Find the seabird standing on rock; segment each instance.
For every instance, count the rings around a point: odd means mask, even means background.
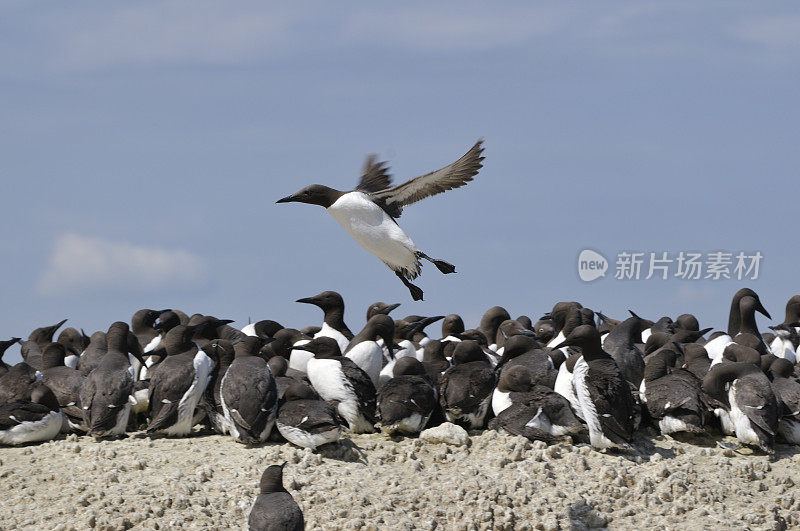
[[[283,469],[286,463],[280,465],[271,465],[263,472],[260,482],[260,492],[251,509],[248,520],[249,531],[303,531],[305,527],[304,517],[301,510],[296,502],[283,486]]]
[[[344,351],[354,336],[353,334],[344,322],[344,315],[345,307],[343,299],[341,295],[334,291],[325,291],[313,297],[299,299],[295,302],[314,305],[321,309],[324,313],[323,325],[319,331],[313,337],[330,337],[336,340],[339,345],[340,350]]]
[[[129,328],[127,323],[118,321],[112,324],[105,335],[107,350],[97,367],[91,371],[85,381],[80,394],[80,403],[84,413],[84,420],[88,430],[88,434],[97,437],[120,436],[125,433],[132,404],[135,402],[134,393],[134,382],[128,352],[128,336]]]
[[[489,422],[489,429],[502,430],[515,435],[522,435],[532,440],[542,440],[550,442],[567,435],[576,435],[585,429],[573,412],[568,401],[561,395],[544,386],[536,385],[532,381],[530,371],[524,366],[519,365],[508,368],[501,377],[493,396],[492,405],[496,418]]]
[[[313,450],[322,445],[337,441],[340,437],[345,424],[336,411],[336,407],[321,399],[311,387],[304,382],[295,380],[289,385],[284,394],[284,402],[279,408],[276,426],[281,435],[292,444],[304,448],[309,448]]]
[[[441,169],[412,179],[398,186],[391,186],[392,181],[384,162],[377,162],[373,155],[368,157],[359,183],[355,190],[347,192],[337,190],[321,185],[312,185],[277,201],[277,203],[298,202],[323,206],[329,213],[360,245],[380,259],[388,267],[393,270],[410,292],[414,300],[423,300],[423,290],[409,282],[420,274],[421,267],[420,258],[430,261],[443,273],[455,273],[455,267],[444,261],[431,258],[420,250],[395,221],[401,215],[403,207],[410,205],[428,197],[465,185],[470,182],[482,167],[482,141],[478,141],[467,153],[455,162]]]
[[[627,448],[635,427],[635,404],[630,385],[625,379],[613,359],[602,349],[600,332],[592,325],[580,325],[573,330],[563,342],[554,348],[572,346],[580,348],[582,356],[575,364],[573,382],[578,400],[590,432],[590,441],[593,447],[603,449],[615,447]]]
[[[220,393],[223,412],[231,435],[235,441],[246,444],[257,444],[263,442],[268,438],[274,424],[278,406],[278,393],[275,379],[265,360],[257,355],[261,342],[260,338],[248,336],[234,344],[235,358],[223,376]]]
[[[662,434],[666,435],[679,432],[698,434],[703,432],[707,416],[711,413],[710,405],[701,389],[701,381],[691,372],[685,369],[675,367],[678,354],[674,349],[665,348],[654,354],[648,361],[641,386],[640,398],[644,403],[651,418],[656,421]]]
[[[464,425],[469,429],[478,429],[482,427],[489,409],[496,380],[496,375],[481,346],[475,340],[465,340],[456,345],[453,355],[453,366],[445,371],[439,382],[440,403],[444,411],[447,421]]]
[[[45,347],[42,356],[42,382],[52,390],[64,415],[66,432],[70,429],[86,431],[82,410],[80,406],[80,395],[85,379],[81,373],[74,369],[65,365],[66,349],[61,343],[52,343]]]
[[[786,442],[796,445],[800,444],[800,382],[793,377],[793,364],[786,359],[777,358],[772,360],[767,369],[767,373],[771,380],[772,387],[779,401],[779,406],[781,410],[779,421],[778,432]]]
[[[425,369],[421,362],[412,356],[398,359],[394,366],[394,376],[381,387],[377,396],[377,405],[381,431],[390,435],[397,433],[408,435],[419,433],[427,424],[437,405],[437,395],[434,387],[426,375]]]
[[[369,376],[350,359],[341,355],[337,342],[330,337],[318,337],[306,344],[293,347],[296,349],[305,350],[314,354],[307,364],[308,379],[321,398],[336,405],[338,413],[346,420],[353,433],[369,433],[374,432],[376,400],[376,389]]]
[[[229,430],[228,422],[223,413],[220,392],[222,381],[227,370],[233,362],[235,355],[234,347],[231,341],[219,339],[207,345],[206,350],[211,358],[215,360],[215,364],[212,370],[210,380],[204,392],[203,405],[212,428],[220,434],[227,434]]]
[[[702,389],[712,397],[726,404],[729,408],[728,413],[730,425],[726,426],[725,416],[720,416],[725,432],[734,433],[741,443],[760,447],[765,452],[772,455],[775,436],[778,430],[779,414],[777,399],[768,377],[762,372],[761,367],[749,362],[723,362],[712,367],[704,378]]]
[[[206,322],[194,326],[180,325],[176,326],[169,331],[164,339],[167,357],[151,371],[150,391],[148,411],[151,420],[147,428],[147,433],[162,432],[169,436],[185,436],[189,434],[194,424],[195,408],[203,395],[210,379],[214,361],[193,342],[192,337]]]

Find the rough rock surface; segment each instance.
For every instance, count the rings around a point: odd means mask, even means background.
[[[718,448],[713,441],[692,445],[661,437],[636,436],[634,454],[601,454],[585,446],[549,445],[487,431],[470,437],[470,445],[428,444],[413,438],[389,439],[379,434],[359,435],[314,452],[279,443],[249,448],[217,434],[180,439],[150,439],[139,433],[122,440],[100,442],[72,435],[59,441],[21,448],[0,448],[0,489],[5,501],[0,506],[1,529],[243,528],[264,467],[286,460],[285,485],[303,509],[308,529],[586,529],[602,527],[650,529],[780,529],[800,526],[800,491],[797,487],[800,449],[778,445],[776,459]]]
[[[419,436],[420,440],[427,443],[443,443],[456,446],[463,446],[469,444],[469,435],[463,427],[447,422],[436,427],[427,429],[422,431]]]

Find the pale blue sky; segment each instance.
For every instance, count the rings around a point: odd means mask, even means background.
[[[800,290],[795,216],[798,211],[800,44],[800,10],[794,2],[505,2],[406,3],[396,6],[317,2],[294,7],[256,2],[0,2],[0,144],[4,205],[0,211],[2,316],[0,337],[26,336],[32,328],[66,318],[91,333],[144,307],[174,307],[238,320],[272,318],[296,327],[320,322],[320,311],[291,301],[331,288],[344,294],[350,328],[360,329],[366,305],[375,300],[402,303],[397,315],[461,313],[472,327],[484,310],[497,303],[535,318],[559,300],[574,300],[617,317],[630,308],[647,317],[695,312],[704,326],[724,326],[731,294],[744,284],[753,287],[779,322],[787,299]],[[458,266],[458,275],[443,276],[429,265],[418,282],[427,300],[416,304],[393,274],[352,240],[321,208],[273,202],[310,182],[352,188],[367,152],[389,160],[397,181],[435,169],[459,157],[479,136],[486,139],[485,167],[470,186],[407,208],[400,222],[421,248]],[[587,285],[578,278],[575,261],[582,248],[592,248],[611,258],[619,251],[761,251],[764,257],[758,281],[616,281],[611,275]],[[19,360],[16,346],[6,359]]]

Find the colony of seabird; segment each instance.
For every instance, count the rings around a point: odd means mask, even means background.
[[[322,325],[296,329],[265,319],[237,330],[229,320],[198,314],[190,316],[176,309],[136,311],[129,323],[120,320],[93,334],[67,327],[53,340],[64,321],[32,331],[24,342],[19,337],[0,343],[0,352],[20,341],[23,361],[10,367],[0,360],[0,444],[9,445],[43,442],[75,433],[105,440],[141,430],[153,437],[186,437],[203,431],[224,434],[245,445],[284,443],[313,450],[325,445],[337,445],[350,434],[380,432],[393,439],[416,436],[430,427],[458,425],[470,431],[490,429],[550,444],[566,441],[608,453],[635,453],[634,432],[658,433],[689,441],[732,436],[755,453],[773,454],[776,444],[800,444],[800,384],[796,372],[796,352],[800,338],[800,295],[788,299],[784,321],[761,333],[755,315],[770,316],[753,290],[744,288],[732,297],[727,331],[702,330],[693,314],[651,320],[634,314],[618,321],[575,302],[558,302],[536,322],[524,315],[513,319],[500,305],[488,309],[476,327],[468,330],[460,316],[409,316],[395,320],[389,315],[399,305],[376,302],[367,309],[365,326],[355,335],[344,322],[344,300],[333,290],[297,301],[319,307],[323,313]],[[263,507],[286,504],[282,514],[300,529],[303,519],[280,484],[281,466],[266,469],[251,519],[252,528],[269,528],[272,516]],[[425,331],[439,321],[441,332]]]

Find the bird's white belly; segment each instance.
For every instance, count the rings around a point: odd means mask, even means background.
[[[412,273],[418,273],[418,264],[416,256],[417,247],[409,237],[386,212],[373,202],[364,194],[360,192],[352,192],[344,195],[327,209],[329,213],[360,245],[383,261],[389,267],[395,269],[405,268]]]
[[[363,341],[352,348],[345,356],[350,359],[369,376],[375,386],[378,387],[379,376],[381,373],[383,358],[382,348],[374,341]]]

